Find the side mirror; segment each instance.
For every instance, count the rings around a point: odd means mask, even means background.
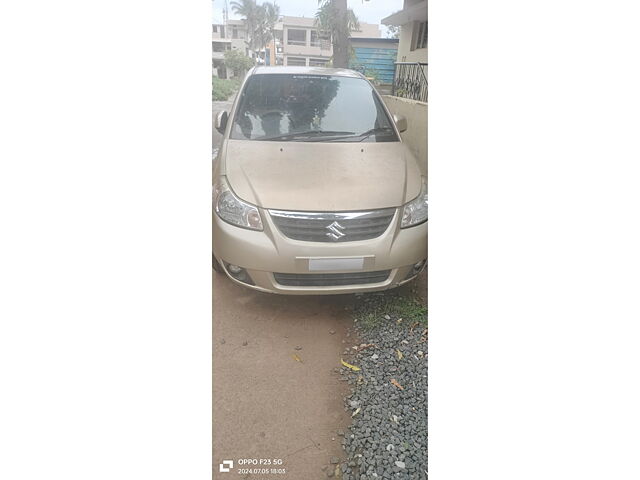
[[[227,124],[228,116],[228,112],[226,111],[222,111],[217,114],[215,118],[215,129],[223,135]]]
[[[407,130],[408,126],[407,125],[407,120],[405,116],[403,115],[397,114],[393,114],[393,119],[399,131],[399,132],[403,132]]]

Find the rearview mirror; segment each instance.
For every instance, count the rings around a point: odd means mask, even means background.
[[[224,134],[228,118],[228,112],[226,111],[221,111],[216,115],[215,120],[215,126],[216,130],[222,134]]]
[[[405,116],[403,115],[397,114],[393,114],[393,119],[399,131],[399,132],[403,132],[407,130],[408,126],[407,125],[407,120]]]

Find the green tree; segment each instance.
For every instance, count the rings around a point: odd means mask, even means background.
[[[387,31],[387,38],[395,38],[395,39],[399,38],[400,32],[400,27],[395,25],[386,25]]]
[[[247,32],[247,44],[249,48],[253,49],[253,44],[255,36],[256,23],[260,20],[258,19],[259,13],[259,8],[255,0],[235,0],[231,2],[232,10],[243,18]]]
[[[232,49],[224,52],[224,58],[225,66],[233,71],[235,77],[242,76],[249,69],[254,66],[254,61],[250,58],[245,55],[241,52],[237,50]]]
[[[275,39],[275,25],[278,21],[280,17],[280,8],[275,2],[265,2],[261,5],[264,9],[265,15],[265,25],[269,33],[269,37],[265,43],[265,46],[270,40]]]
[[[280,16],[280,7],[274,2],[266,2],[259,4],[254,0],[235,0],[231,2],[232,9],[235,13],[241,16],[245,24],[247,32],[247,46],[252,50],[263,50],[269,42],[274,36],[274,27]]]
[[[319,7],[315,16],[315,24],[316,28],[321,35],[325,35],[331,38],[333,49],[333,53],[332,66],[339,68],[347,68],[349,61],[349,50],[348,40],[350,32],[359,29],[359,22],[353,10],[346,7],[346,0],[318,0]]]

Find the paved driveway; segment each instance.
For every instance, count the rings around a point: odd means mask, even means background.
[[[336,432],[349,424],[350,417],[344,412],[342,398],[349,390],[334,370],[339,367],[347,327],[351,321],[345,307],[353,303],[353,296],[305,297],[286,297],[251,291],[214,272],[213,307],[213,436],[214,478],[245,478],[241,476],[219,473],[219,464],[224,460],[233,460],[236,467],[240,458],[282,460],[286,475],[253,475],[247,478],[283,478],[295,480],[322,478],[326,476],[322,470],[332,456],[342,457],[341,438]]]

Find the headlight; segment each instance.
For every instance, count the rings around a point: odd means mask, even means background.
[[[417,225],[425,222],[428,218],[428,205],[427,186],[424,180],[422,186],[419,196],[410,202],[404,205],[402,217],[401,228],[405,228]]]
[[[220,177],[214,186],[213,191],[213,200],[215,211],[221,219],[233,225],[248,229],[259,230],[263,230],[263,226],[260,214],[256,207],[241,200],[233,193],[224,177]]]

